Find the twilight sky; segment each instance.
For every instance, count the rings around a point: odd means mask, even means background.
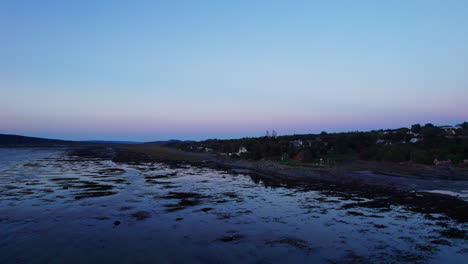
[[[453,124],[468,120],[468,1],[437,0],[363,1],[296,1],[212,0],[122,1],[112,0],[48,1],[0,0],[0,133],[80,140],[94,139],[147,141],[151,140],[224,138],[262,135],[267,130],[275,129],[281,134],[365,130],[406,126],[416,123]]]

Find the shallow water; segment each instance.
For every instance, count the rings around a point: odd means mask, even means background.
[[[344,205],[367,200],[356,196],[349,198],[327,192],[312,191],[302,187],[274,186],[255,176],[189,166],[173,167],[163,164],[145,164],[139,165],[117,164],[110,161],[82,159],[66,156],[63,150],[39,149],[0,149],[0,263],[261,263],[468,263],[468,245],[464,239],[443,236],[443,231],[452,228],[466,230],[467,226],[453,221],[441,215],[424,215],[410,211],[403,207],[393,206],[388,210],[365,208],[345,209]]]

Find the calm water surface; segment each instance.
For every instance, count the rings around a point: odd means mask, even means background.
[[[190,166],[174,167],[158,163],[134,165],[116,164],[110,161],[82,159],[67,156],[63,150],[39,149],[0,149],[0,263],[239,263],[468,263],[468,245],[466,240],[444,237],[438,232],[451,227],[466,230],[467,226],[436,215],[430,217],[395,206],[388,210],[365,208],[344,209],[343,205],[367,200],[360,197],[345,198],[327,193],[283,186],[273,186],[253,176]]]

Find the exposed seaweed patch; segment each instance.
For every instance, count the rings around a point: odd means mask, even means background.
[[[27,163],[22,166],[27,167],[42,167],[44,166],[38,163]]]
[[[415,247],[416,249],[421,251],[432,252],[437,251],[437,248],[431,245],[429,245],[417,244]]]
[[[127,180],[123,179],[105,179],[107,180],[103,180],[101,181],[114,183],[121,184],[130,184]]]
[[[360,212],[352,211],[348,211],[347,214],[355,216],[364,216],[364,214]]]
[[[462,239],[466,238],[466,232],[465,230],[461,230],[456,228],[451,228],[444,230],[438,232],[443,236],[449,238],[458,239]]]
[[[169,192],[168,194],[169,195],[163,196],[160,198],[167,199],[180,199],[197,198],[207,198],[211,196],[205,196],[197,193],[189,192]]]
[[[197,200],[183,199],[177,204],[180,206],[186,207],[189,206],[193,206],[197,205],[201,203],[201,201]]]
[[[164,179],[176,176],[177,174],[177,172],[173,172],[175,173],[160,174],[154,175],[149,174],[151,175],[145,175],[144,178],[147,179]]]
[[[362,256],[360,256],[355,253],[351,251],[348,251],[348,254],[345,255],[342,260],[336,261],[334,261],[330,260],[329,263],[332,264],[353,264],[357,263],[364,264],[372,264],[373,262],[367,258]]]
[[[235,235],[230,235],[221,237],[217,239],[216,240],[224,242],[230,242],[234,241],[239,240],[245,237],[244,235],[237,234]]]
[[[323,203],[339,203],[341,202],[336,200],[332,200],[322,197],[318,197],[314,199],[316,200]]]
[[[402,236],[398,238],[401,239],[409,243],[414,243],[416,240],[414,238],[406,236]]]
[[[90,191],[101,191],[110,190],[114,188],[114,186],[112,185],[101,184],[99,183],[88,181],[77,181],[68,187],[82,189],[86,189]]]
[[[94,219],[98,220],[102,220],[100,221],[104,220],[108,220],[111,218],[107,217],[94,217]]]
[[[298,249],[304,250],[305,249],[309,249],[308,244],[306,241],[299,238],[291,237],[285,237],[277,240],[267,241],[266,244],[271,245],[279,244],[283,244],[288,245],[294,247]]]
[[[374,209],[379,208],[386,208],[391,207],[389,206],[393,204],[391,202],[385,199],[386,200],[376,199],[378,200],[363,202],[351,203],[343,205],[342,208],[345,209],[349,209],[359,207],[370,208]]]
[[[382,229],[383,228],[387,228],[387,226],[382,224],[374,224],[374,227],[377,228]]]
[[[120,168],[107,168],[105,169],[100,170],[99,169],[98,174],[113,175],[116,175],[125,173],[125,170]]]
[[[405,251],[397,249],[393,250],[392,260],[397,263],[403,263],[401,262],[412,263],[427,263],[428,256],[423,254],[417,253],[413,251]]]
[[[177,185],[166,184],[161,186],[163,187],[161,188],[168,189],[175,189],[181,187]]]
[[[235,217],[235,215],[227,213],[218,213],[218,215],[217,219],[221,220],[228,219],[234,217]]]
[[[174,212],[180,210],[182,210],[188,207],[195,206],[201,204],[201,201],[196,199],[183,199],[178,202],[179,203],[173,204],[167,204],[163,206],[168,207],[168,209],[166,209],[166,212]]]
[[[449,220],[449,218],[444,216],[436,216],[436,217],[430,214],[426,214],[424,217],[425,219],[430,220]]]
[[[235,198],[239,197],[236,193],[232,192],[224,192],[226,193],[221,193],[225,196],[231,198]]]
[[[48,180],[53,181],[60,181],[58,182],[64,181],[68,182],[78,180],[80,179],[76,177],[58,177],[56,178],[51,178]]]
[[[146,179],[145,182],[153,184],[169,185],[173,183],[172,182],[164,181],[159,181]]]
[[[135,212],[129,215],[131,216],[137,220],[140,221],[144,220],[151,217],[151,213],[146,211],[139,211]]]
[[[114,192],[109,191],[105,192],[90,192],[80,193],[74,197],[76,198],[74,199],[78,200],[86,198],[93,198],[97,197],[108,196],[116,194],[118,192]]]
[[[384,216],[373,214],[369,215],[366,215],[366,217],[377,218],[384,218]]]
[[[167,212],[174,212],[185,209],[185,207],[178,207],[175,205],[166,205],[166,207],[171,207],[171,208],[164,210]]]
[[[442,239],[434,239],[436,240],[432,240],[431,243],[440,245],[444,245],[451,246],[451,243],[449,241]]]

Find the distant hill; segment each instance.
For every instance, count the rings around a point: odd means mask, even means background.
[[[144,142],[124,141],[114,141],[98,140],[76,141],[62,140],[42,138],[36,137],[32,137],[17,135],[4,134],[0,134],[0,147],[33,146],[40,146],[63,145],[85,145],[93,143],[112,144],[140,144]],[[194,142],[188,140],[184,141],[172,139],[172,140],[163,141],[159,141],[145,142],[145,144],[156,144],[161,145],[171,143],[177,143]]]
[[[31,137],[16,135],[0,134],[0,146],[4,146],[33,145],[49,145],[62,144],[60,145],[74,143],[73,141],[69,141],[52,139],[41,138],[35,137]]]
[[[141,143],[143,142],[127,141],[114,141],[98,140],[89,140],[85,141],[81,141],[81,142],[98,143],[108,143],[125,144],[136,144]]]
[[[144,143],[151,144],[162,144],[160,145],[165,144],[172,143],[189,142],[193,142],[195,141],[187,140],[185,141],[172,139],[171,140],[163,141],[158,141],[146,142]]]

